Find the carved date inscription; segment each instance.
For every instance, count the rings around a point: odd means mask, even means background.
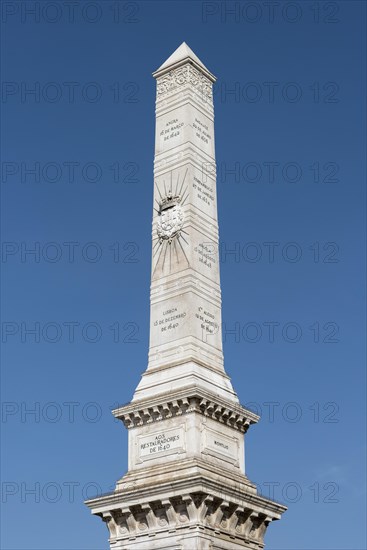
[[[194,177],[193,185],[193,189],[196,191],[198,199],[199,199],[206,204],[210,206],[214,200],[213,187],[199,180],[198,178]]]
[[[203,332],[203,336],[205,332],[207,337],[208,334],[214,334],[218,332],[218,325],[215,315],[211,313],[202,307],[198,307],[195,316],[200,322],[200,326]]]
[[[181,428],[171,429],[165,431],[140,438],[139,445],[139,453],[140,457],[153,456],[166,451],[176,450],[184,446],[183,435],[183,429]]]
[[[184,126],[184,122],[178,121],[180,120],[176,118],[169,121],[165,124],[165,128],[160,132],[160,136],[163,137],[163,141],[167,141],[175,137],[179,136],[181,132],[181,128]]]
[[[193,123],[193,127],[195,131],[195,135],[202,141],[208,144],[211,139],[208,126],[197,118],[196,117]]]
[[[186,312],[180,312],[177,307],[172,307],[162,312],[162,317],[154,321],[153,324],[156,327],[160,327],[160,332],[165,332],[173,330],[179,326],[181,320],[186,317]]]
[[[215,254],[217,250],[217,246],[213,243],[199,243],[198,247],[193,248],[195,252],[197,252],[199,258],[199,262],[206,266],[207,268],[211,269],[213,264],[217,263],[216,262]]]

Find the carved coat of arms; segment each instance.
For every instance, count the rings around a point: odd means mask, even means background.
[[[181,198],[178,196],[173,197],[170,193],[166,198],[164,198],[160,204],[160,208],[158,213],[157,232],[160,241],[167,240],[170,244],[172,240],[180,231],[183,225],[183,213],[180,204]]]

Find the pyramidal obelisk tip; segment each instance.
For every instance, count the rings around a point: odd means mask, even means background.
[[[195,66],[202,71],[214,81],[216,79],[207,68],[187,44],[185,40],[152,75],[156,77],[160,76],[166,72],[166,71],[179,66],[185,63],[190,62]]]

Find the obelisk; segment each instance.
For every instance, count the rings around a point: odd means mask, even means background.
[[[263,548],[264,533],[270,522],[279,519],[286,507],[257,495],[256,486],[246,477],[244,463],[244,435],[250,425],[258,421],[258,416],[242,407],[224,370],[221,331],[221,297],[218,255],[218,239],[213,100],[212,89],[215,78],[184,42],[153,75],[157,80],[151,287],[150,306],[150,340],[148,365],[130,403],[113,411],[129,430],[129,450],[128,471],[117,483],[115,492],[86,502],[94,515],[98,515],[107,523],[111,550],[222,550]]]

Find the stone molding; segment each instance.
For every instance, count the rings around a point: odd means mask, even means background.
[[[224,367],[223,353],[217,348],[198,338],[191,336],[179,338],[163,346],[155,346],[150,348],[148,356],[148,368],[145,374],[149,376],[162,369],[167,369],[171,367],[176,367],[183,364],[192,362],[198,364],[208,370],[222,376]],[[180,379],[185,378],[181,372]]]
[[[163,399],[155,403],[151,401],[144,403],[136,403],[130,404],[112,411],[115,417],[119,419],[124,423],[125,427],[129,429],[161,421],[170,418],[181,416],[185,414],[197,413],[215,420],[233,428],[242,433],[246,433],[250,425],[255,423],[260,419],[256,414],[234,403],[225,403],[218,400],[216,396],[205,396],[198,394],[187,397],[182,397]]]
[[[163,116],[169,113],[173,110],[189,105],[195,108],[197,112],[206,117],[212,122],[214,122],[214,108],[213,101],[202,95],[194,88],[189,85],[187,85],[168,93],[162,97],[157,99],[155,113],[157,117]]]
[[[246,502],[242,505],[202,492],[180,495],[135,505],[122,504],[111,510],[97,513],[109,528],[111,543],[125,540],[132,541],[161,534],[167,531],[173,535],[179,531],[183,535],[185,529],[191,529],[198,527],[212,534],[218,543],[221,537],[241,542],[249,548],[262,548],[266,529],[271,521],[278,519],[277,514],[260,510]],[[279,512],[283,511],[283,506],[279,505]]]
[[[200,150],[196,145],[191,142],[186,142],[186,143],[178,146],[174,149],[169,150],[156,155],[154,161],[154,173],[155,179],[173,170],[178,170],[187,166],[190,165],[194,168],[199,169],[207,178],[211,178],[214,184],[217,176],[216,163],[214,158]],[[215,218],[216,224],[217,222],[217,218]]]
[[[177,273],[166,277],[166,282],[164,286],[159,279],[152,282],[150,291],[151,303],[158,303],[167,297],[173,297],[188,291],[198,293],[199,288],[201,295],[213,305],[219,307],[221,306],[221,292],[218,283],[200,274],[193,273],[189,267],[186,271]],[[216,256],[220,255],[216,252],[215,251]]]

